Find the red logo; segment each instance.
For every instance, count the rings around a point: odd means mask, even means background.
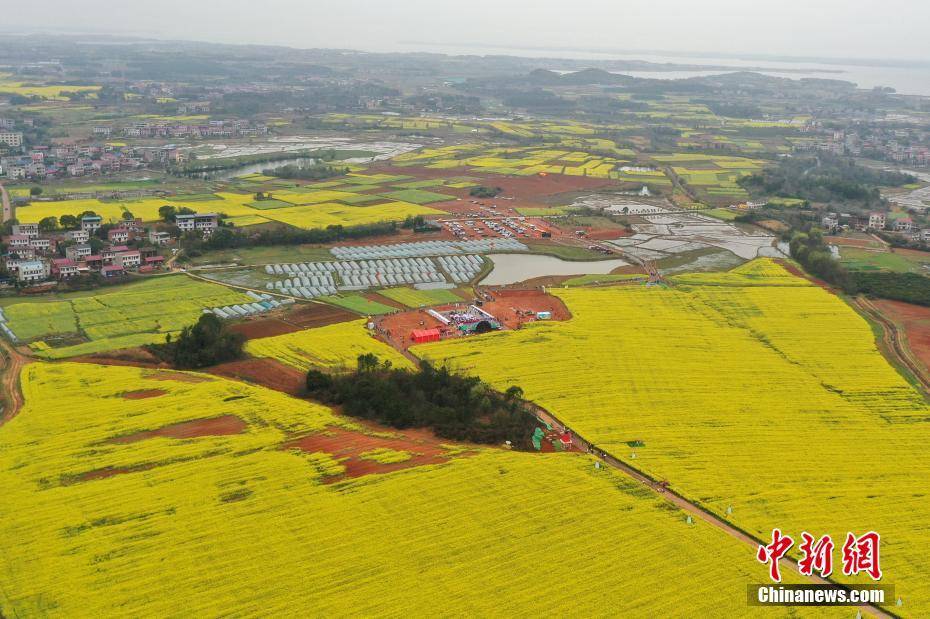
[[[772,533],[772,543],[765,546],[759,546],[757,553],[757,558],[762,564],[770,563],[770,576],[773,581],[777,582],[781,582],[781,577],[778,562],[794,544],[793,538],[787,536],[783,536],[780,529],[775,528]]]
[[[810,576],[816,571],[823,577],[829,576],[833,570],[833,555],[834,543],[829,535],[825,535],[815,542],[815,538],[807,532],[802,532],[803,541],[799,547],[804,556],[799,562],[799,570],[802,575]]]
[[[850,576],[865,572],[874,580],[880,580],[882,576],[879,560],[879,554],[880,534],[870,531],[857,538],[853,533],[848,533],[842,549],[843,561],[843,574]]]
[[[858,537],[852,533],[848,533],[842,548],[842,570],[844,575],[851,576],[865,573],[878,582],[882,577],[879,553],[880,535],[872,530]],[[824,535],[818,539],[807,532],[802,532],[802,541],[798,548],[803,556],[798,562],[798,569],[801,575],[812,576],[816,573],[825,578],[833,573],[833,558],[834,544],[830,535]],[[776,528],[772,532],[772,542],[767,545],[759,545],[757,552],[757,560],[764,564],[769,564],[770,576],[774,582],[782,582],[778,563],[794,545],[794,540],[789,536],[783,535],[780,529]]]

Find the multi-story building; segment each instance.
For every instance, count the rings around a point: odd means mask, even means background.
[[[135,269],[140,266],[142,261],[140,252],[136,251],[130,251],[126,252],[117,253],[113,259],[113,264],[122,267],[124,270]]]
[[[73,261],[67,258],[52,259],[51,268],[51,275],[59,279],[66,279],[79,275],[79,270],[77,264]]]
[[[29,242],[29,246],[38,251],[38,252],[47,253],[52,249],[52,240],[48,238],[30,238]]]
[[[87,215],[81,218],[81,229],[89,233],[93,233],[102,226],[102,218],[96,215],[92,216]]]
[[[205,236],[209,234],[218,227],[219,216],[215,213],[207,213],[199,214],[176,215],[176,224],[182,232],[186,232],[197,231],[202,232]]]
[[[17,224],[12,226],[12,233],[15,235],[24,235],[31,238],[38,237],[40,232],[38,224],[33,223],[29,224]]]
[[[157,246],[162,246],[167,245],[171,240],[171,235],[167,232],[153,229],[149,231],[148,239],[151,243]]]
[[[64,234],[66,238],[73,241],[77,243],[87,243],[90,237],[90,233],[86,230],[80,229],[82,230],[76,230],[68,231]]]
[[[9,131],[0,131],[0,144],[4,144],[10,147],[21,147],[23,142],[23,134],[21,133]]]
[[[2,238],[3,242],[10,251],[16,251],[22,248],[28,248],[29,246],[30,237],[22,234],[13,234]]]
[[[83,244],[68,246],[65,250],[66,257],[76,262],[91,255],[92,253],[91,245]]]
[[[874,212],[869,214],[868,228],[878,230],[884,230],[886,223],[886,217],[884,213]]]
[[[115,243],[125,243],[129,240],[131,235],[129,230],[120,226],[119,228],[114,228],[109,230],[107,234],[109,241]]]
[[[27,282],[27,283],[43,281],[48,278],[49,274],[48,264],[43,261],[35,260],[19,263],[17,271],[17,279],[21,282]]]

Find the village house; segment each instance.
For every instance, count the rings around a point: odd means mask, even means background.
[[[108,241],[116,243],[125,243],[129,241],[131,237],[131,234],[129,230],[123,227],[110,229],[107,233]]]
[[[101,271],[101,275],[106,278],[119,277],[125,275],[125,271],[121,266],[117,265],[110,265],[102,267]]]
[[[205,213],[201,214],[188,214],[176,216],[176,224],[182,232],[200,231],[205,237],[214,231],[218,226],[219,215],[215,213]]]
[[[822,227],[831,232],[835,230],[839,227],[839,220],[838,216],[834,213],[830,213],[822,218]]]
[[[9,131],[0,131],[0,144],[4,144],[10,147],[15,148],[21,147],[23,142],[23,134],[21,133]]]
[[[149,231],[148,239],[151,243],[157,246],[162,246],[166,245],[171,242],[171,235],[167,232],[153,229]]]
[[[81,229],[83,230],[79,230],[67,231],[64,236],[69,240],[73,241],[77,243],[86,243],[89,241],[90,235],[88,231]]]
[[[49,272],[47,264],[44,261],[38,260],[19,263],[17,271],[17,278],[20,282],[31,283],[43,281],[49,277]]]
[[[51,239],[47,238],[29,238],[29,246],[38,251],[38,252],[47,253],[53,249],[53,243]]]
[[[884,230],[886,223],[886,218],[884,213],[874,212],[869,214],[868,225],[868,229],[880,230]]]
[[[51,265],[51,275],[59,279],[66,279],[77,276],[79,272],[77,265],[71,260],[67,258],[60,258],[58,259],[53,259]]]
[[[30,237],[22,234],[13,234],[2,238],[3,242],[10,251],[16,251],[22,248],[26,248],[30,246]]]
[[[102,218],[99,216],[95,216],[85,215],[81,220],[81,229],[89,233],[93,233],[102,226]]]
[[[142,262],[140,252],[136,251],[127,251],[116,254],[113,260],[113,264],[119,266],[125,270],[135,269],[139,267]]]
[[[83,258],[81,264],[83,264],[86,270],[93,271],[98,271],[108,262],[103,255],[98,254],[94,255],[90,255]]]
[[[31,238],[38,237],[40,232],[38,224],[33,223],[29,224],[18,224],[12,226],[12,235],[24,235]]]
[[[78,244],[67,247],[65,250],[66,257],[76,262],[91,255],[92,253],[92,249],[90,245],[86,244]]]
[[[911,232],[914,228],[913,220],[909,218],[902,218],[895,221],[893,225],[895,232]]]

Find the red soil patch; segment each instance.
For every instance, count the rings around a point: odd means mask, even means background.
[[[544,293],[539,289],[485,289],[485,293],[491,297],[483,302],[483,309],[495,316],[504,327],[510,329],[519,329],[525,323],[535,321],[536,312],[548,311],[552,313],[552,321],[570,320],[571,315],[564,303],[556,297]],[[460,337],[459,332],[446,326],[424,310],[415,309],[384,316],[375,321],[378,334],[388,343],[401,350],[405,350],[413,344],[410,337],[413,330],[438,328],[447,337]],[[457,307],[465,309],[470,303],[464,301],[459,304],[439,306],[434,309],[444,311]]]
[[[895,248],[892,252],[912,259],[925,262],[930,262],[930,252],[927,252],[919,250],[902,248]]]
[[[803,278],[833,293],[834,289],[825,281],[814,277],[804,272],[788,261],[780,259],[775,259],[775,261],[793,275]]]
[[[143,348],[131,348],[75,357],[68,360],[72,362],[90,363],[100,365],[109,365],[148,368],[155,369],[169,367],[166,363],[160,360]]]
[[[367,292],[361,295],[367,300],[394,308],[400,310],[407,310],[408,307],[399,302],[379,294]]]
[[[379,334],[383,339],[396,348],[405,349],[412,344],[410,337],[411,331],[415,330],[439,328],[444,330],[445,326],[435,318],[429,315],[425,310],[415,309],[391,314],[375,319],[376,328]],[[444,309],[452,306],[444,306],[436,309]]]
[[[109,443],[122,444],[133,443],[155,437],[162,437],[180,439],[185,439],[209,436],[223,436],[240,434],[247,428],[247,424],[235,415],[224,415],[216,418],[201,419],[169,425],[158,429],[140,432],[111,439]]]
[[[827,236],[823,239],[828,243],[843,246],[866,248],[882,250],[881,245],[872,239],[861,239],[832,236]]]
[[[915,356],[926,368],[930,369],[930,308],[895,301],[875,299],[871,303],[891,320],[904,328],[908,346]]]
[[[148,390],[141,390],[123,393],[122,396],[125,399],[135,400],[159,397],[166,394],[165,390],[157,389],[152,389]]]
[[[298,369],[269,358],[254,358],[220,364],[207,370],[210,374],[259,385],[290,395],[300,395],[305,387],[306,373]]]
[[[193,384],[210,381],[213,379],[203,376],[174,371],[160,371],[145,373],[142,377],[148,380],[173,381]]]
[[[367,475],[388,473],[394,471],[444,462],[451,458],[470,454],[471,452],[451,454],[432,433],[425,430],[392,431],[397,437],[379,437],[337,427],[328,427],[324,433],[319,433],[293,440],[283,445],[284,450],[296,448],[309,453],[325,452],[338,460],[345,468],[345,474],[328,477],[324,483],[331,483],[348,478],[355,478]],[[385,448],[411,453],[411,458],[402,462],[386,464],[362,458],[361,455],[372,450]]]
[[[147,470],[154,468],[155,464],[149,464],[131,468],[121,467],[108,467],[87,472],[78,476],[78,481],[89,481],[109,478],[118,475]]]
[[[509,329],[518,329],[528,322],[535,322],[536,312],[549,311],[552,315],[551,321],[563,321],[571,319],[571,314],[568,309],[559,298],[544,293],[538,289],[509,289],[486,291],[494,300],[485,301],[482,309],[492,314]]]

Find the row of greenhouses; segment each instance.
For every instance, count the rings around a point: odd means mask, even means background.
[[[403,258],[466,254],[478,254],[491,252],[514,251],[528,251],[528,247],[521,242],[514,239],[502,239],[498,238],[457,241],[449,241],[439,240],[385,245],[334,247],[330,250],[335,257],[341,260],[357,260],[387,258]]]

